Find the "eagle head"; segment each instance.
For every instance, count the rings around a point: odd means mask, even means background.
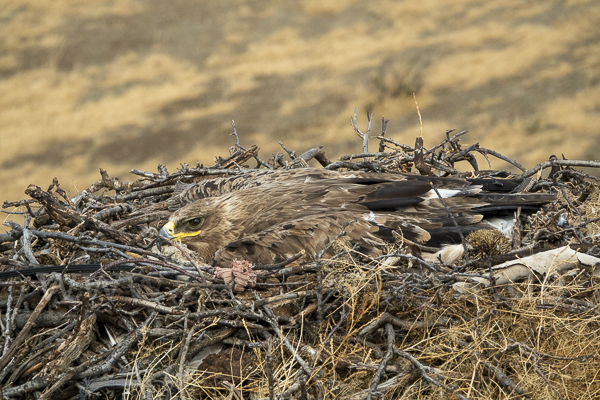
[[[231,237],[231,225],[223,209],[217,204],[209,199],[197,201],[187,205],[173,213],[169,220],[160,230],[159,236],[167,238],[176,241],[181,241],[187,244],[189,248],[197,252],[203,258],[205,262],[210,262],[214,254],[217,250],[233,240]]]

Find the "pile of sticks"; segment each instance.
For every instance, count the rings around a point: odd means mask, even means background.
[[[418,137],[415,146],[402,145],[385,135],[387,121],[382,120],[378,152],[368,152],[372,114],[366,132],[359,130],[354,116],[351,124],[365,144],[362,152],[330,161],[320,146],[298,156],[282,144],[284,151],[263,162],[256,146],[242,148],[237,137],[229,157],[219,158],[212,167],[183,165],[173,174],[160,165],[157,173],[131,170],[139,179],[125,183],[100,169],[101,179],[71,199],[55,179],[46,191],[32,184],[26,189],[27,199],[3,203],[4,212],[24,215],[24,224],[6,221],[9,231],[0,235],[0,325],[1,330],[0,385],[1,398],[93,398],[126,394],[145,399],[176,395],[183,398],[290,399],[451,398],[511,398],[515,397],[584,398],[600,391],[597,328],[600,293],[595,269],[574,264],[571,269],[501,286],[473,286],[467,291],[456,291],[453,285],[490,277],[492,267],[499,259],[462,260],[454,265],[419,263],[400,248],[390,248],[389,255],[401,259],[397,265],[350,256],[331,262],[325,260],[297,265],[244,266],[258,272],[255,288],[239,293],[215,274],[215,269],[199,261],[184,247],[174,242],[171,253],[161,252],[154,246],[158,231],[171,215],[169,204],[177,183],[248,172],[247,163],[256,163],[256,168],[303,168],[313,159],[324,168],[445,175],[523,179],[523,191],[550,190],[558,192],[559,200],[523,222],[523,238],[504,259],[569,244],[593,256],[598,254],[595,210],[600,192],[597,179],[573,167],[600,168],[600,162],[551,159],[529,169],[498,153],[475,144],[463,148],[458,139],[467,132],[448,132],[444,141],[428,149]],[[517,171],[480,169],[478,159],[498,158]],[[460,172],[457,163],[469,164],[469,172]]]

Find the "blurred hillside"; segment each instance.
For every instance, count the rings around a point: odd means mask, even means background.
[[[573,159],[599,159],[600,146],[600,2],[593,0],[567,1],[550,0],[485,2],[468,0],[374,1],[328,0],[280,1],[96,0],[4,1],[0,11],[0,200],[19,200],[30,182],[46,188],[55,176],[72,195],[99,179],[98,166],[123,180],[136,179],[127,172],[132,168],[155,171],[158,163],[166,164],[173,173],[181,162],[212,164],[216,155],[226,155],[233,142],[231,120],[235,121],[242,145],[259,144],[263,159],[280,150],[278,140],[299,152],[321,144],[330,158],[362,149],[348,121],[356,106],[360,108],[361,126],[366,126],[366,111],[375,112],[374,132],[379,130],[382,115],[389,119],[387,136],[412,145],[420,129],[412,93],[416,93],[424,123],[425,146],[436,144],[450,128],[471,130],[463,142],[476,142],[514,158],[529,168],[554,153]],[[495,160],[492,168],[507,167]]]

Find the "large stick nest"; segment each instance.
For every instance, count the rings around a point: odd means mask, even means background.
[[[3,271],[21,271],[0,280],[1,347],[0,384],[3,398],[116,398],[125,394],[142,398],[312,399],[404,398],[408,399],[481,398],[593,399],[600,393],[599,287],[595,264],[573,261],[554,269],[552,255],[543,267],[496,285],[493,265],[564,246],[595,257],[600,221],[600,190],[597,179],[573,168],[600,167],[600,163],[552,159],[529,170],[496,152],[476,145],[460,146],[459,133],[428,149],[419,138],[415,147],[399,144],[381,133],[378,152],[367,153],[365,135],[354,123],[355,131],[365,139],[365,151],[330,162],[320,147],[298,156],[282,145],[286,152],[263,162],[255,145],[245,150],[238,142],[229,155],[211,167],[182,165],[174,174],[159,165],[159,174],[133,170],[141,179],[123,183],[101,169],[101,179],[71,199],[55,179],[46,191],[31,184],[26,190],[27,200],[3,203],[5,211],[25,214],[25,224],[6,221],[11,230],[0,236],[0,262]],[[535,214],[520,217],[516,236],[505,255],[473,252],[452,265],[422,262],[398,245],[388,248],[396,263],[365,259],[340,245],[338,258],[296,265],[254,266],[239,262],[237,283],[245,286],[249,277],[257,280],[253,289],[233,290],[237,279],[226,279],[179,244],[160,253],[153,244],[158,231],[171,215],[167,204],[177,182],[191,182],[231,174],[242,174],[255,159],[259,168],[303,168],[312,158],[328,169],[339,169],[524,179],[523,191],[553,191],[558,199]],[[476,156],[499,158],[513,165],[518,174],[500,170],[480,170]],[[465,160],[473,171],[461,173],[455,165]],[[50,265],[33,276],[24,271]]]

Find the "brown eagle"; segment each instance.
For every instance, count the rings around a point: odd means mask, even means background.
[[[493,179],[468,179],[388,173],[344,172],[308,168],[287,170],[261,170],[241,175],[204,181],[181,188],[173,199],[173,205],[178,208],[160,231],[160,236],[183,241],[206,261],[218,265],[226,265],[236,258],[259,264],[269,264],[282,261],[304,250],[309,260],[326,248],[348,222],[342,241],[368,254],[388,243],[404,240],[429,246],[439,246],[445,243],[456,243],[458,236],[455,221],[464,234],[476,230],[491,227],[487,219],[518,208],[535,208],[554,199],[554,195],[542,193],[510,193],[520,183],[513,180]]]

